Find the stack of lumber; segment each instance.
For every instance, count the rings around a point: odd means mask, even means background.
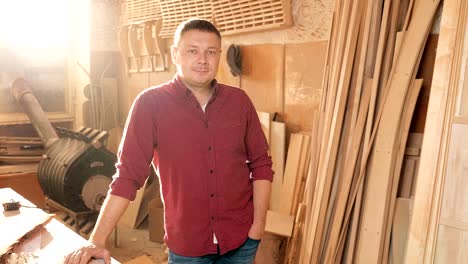
[[[290,188],[300,192],[294,193],[296,202],[280,207],[283,213],[292,213],[295,217],[295,223],[286,254],[286,263],[368,263],[397,262],[393,250],[402,248],[401,243],[407,239],[397,228],[392,227],[394,216],[397,223],[404,223],[409,217],[410,199],[396,201],[403,163],[408,166],[407,144],[412,116],[423,80],[415,78],[428,36],[440,1],[388,0],[336,0],[335,9],[327,56],[327,69],[323,81],[323,94],[319,112],[313,114],[313,126],[310,147],[311,152],[302,181],[305,188],[301,193],[297,182]],[[411,194],[411,185],[404,187],[406,196]],[[298,144],[292,136],[290,145]],[[285,191],[281,197],[288,198],[289,193]],[[410,146],[410,153],[415,149]]]
[[[7,164],[21,164],[39,162],[42,157],[44,150],[42,141],[38,138],[28,137],[0,137],[0,164],[4,163]]]
[[[286,156],[286,128],[285,123],[274,120],[276,116],[272,113],[264,112],[258,112],[258,114],[263,131],[270,146],[270,152],[273,162],[273,166],[274,176],[272,184],[272,191],[269,209],[267,215],[266,232],[284,237],[291,237],[294,221],[294,216],[300,202],[299,195],[304,188],[305,179],[310,152],[310,136],[304,133],[291,134],[288,151]]]

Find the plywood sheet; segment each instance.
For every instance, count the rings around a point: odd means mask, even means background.
[[[280,44],[263,44],[261,45],[250,45],[241,47],[242,57],[242,69],[243,73],[241,77],[241,87],[249,96],[258,111],[260,111],[283,114],[284,88],[283,82],[284,78],[284,46]]]
[[[443,225],[440,225],[438,234],[437,243],[435,251],[435,258],[434,263],[439,264],[446,263],[457,264],[461,264],[465,263],[468,258],[468,230],[460,230],[460,229]]]
[[[447,165],[445,175],[445,184],[442,198],[441,219],[446,218],[455,221],[464,223],[468,225],[468,167],[468,150],[466,147],[468,144],[468,124],[453,124],[448,154]]]
[[[318,109],[321,98],[322,90],[322,83],[325,66],[325,61],[327,46],[327,41],[318,41],[299,44],[289,44],[285,46],[285,72],[284,119],[287,124],[289,132],[294,133],[301,131],[312,131],[312,114],[315,109]]]

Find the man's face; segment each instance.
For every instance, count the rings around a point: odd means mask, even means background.
[[[185,32],[181,37],[176,48],[174,45],[171,49],[172,61],[176,65],[178,72],[186,84],[192,87],[209,87],[211,81],[215,78],[218,68],[221,50],[221,41],[215,33],[207,32],[196,30],[191,30]]]

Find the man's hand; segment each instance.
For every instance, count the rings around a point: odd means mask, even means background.
[[[259,223],[254,223],[251,227],[248,233],[248,237],[249,237],[256,240],[261,240],[262,237],[264,233],[265,228],[265,224]]]
[[[87,264],[94,256],[94,258],[103,259],[105,263],[105,264],[109,264],[111,263],[110,252],[104,247],[99,246],[92,244],[88,245],[76,250],[64,257],[64,264]]]

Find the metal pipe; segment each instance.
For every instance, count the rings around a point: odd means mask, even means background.
[[[46,149],[56,141],[60,138],[55,131],[38,101],[32,92],[30,86],[27,81],[22,78],[17,78],[12,82],[11,89],[13,95],[22,107],[22,108],[28,116],[31,121],[33,126],[36,130],[40,137],[43,142]]]

